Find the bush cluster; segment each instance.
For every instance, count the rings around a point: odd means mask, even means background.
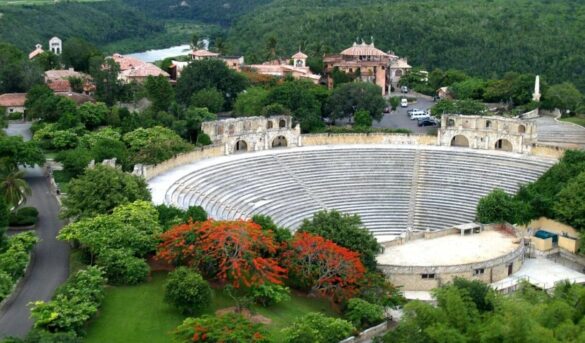
[[[104,298],[104,286],[106,281],[103,270],[98,267],[89,267],[78,272],[59,289],[52,300],[48,302],[40,301],[34,302],[31,311],[31,316],[34,322],[34,328],[54,333],[65,332],[80,333],[86,322],[96,314]]]
[[[33,207],[23,207],[11,213],[9,217],[9,226],[26,226],[35,225],[38,220],[38,214],[39,214],[37,209]]]
[[[7,245],[0,255],[0,300],[5,299],[11,292],[17,280],[24,275],[25,271],[30,259],[30,252],[38,240],[32,232],[26,232],[12,236],[8,241]]]

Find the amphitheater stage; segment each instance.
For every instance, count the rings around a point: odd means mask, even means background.
[[[535,180],[553,165],[557,160],[499,151],[420,145],[375,144],[357,145],[330,145],[275,149],[210,158],[183,165],[148,180],[154,202],[185,208],[192,206],[202,206],[212,218],[223,220],[249,218],[255,214],[269,215],[280,226],[295,230],[316,212],[325,209],[360,215],[364,226],[383,242],[404,233],[409,228],[413,231],[434,231],[473,221],[477,202],[496,187],[513,194],[522,185]]]
[[[512,288],[524,280],[537,287],[547,290],[554,288],[557,283],[566,280],[574,283],[585,284],[585,274],[579,272],[545,258],[537,258],[535,259],[526,259],[522,267],[514,274],[498,282],[492,284],[493,289],[502,290]]]
[[[379,264],[384,265],[407,266],[425,266],[429,267],[440,266],[447,266],[467,264],[471,264],[489,260],[502,256],[512,252],[518,248],[519,240],[514,236],[496,231],[485,231],[475,234],[462,236],[454,234],[432,239],[417,239],[401,245],[386,248],[383,254],[377,256],[377,260]]]

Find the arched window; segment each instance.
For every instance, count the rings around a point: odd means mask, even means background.
[[[448,127],[452,127],[455,126],[455,120],[453,119],[448,119],[447,125]]]
[[[461,135],[457,135],[453,137],[451,141],[451,146],[464,147],[469,147],[469,142],[467,138],[465,136]]]
[[[509,151],[513,151],[513,147],[511,142],[505,139],[499,139],[495,144],[495,150]]]
[[[277,136],[272,142],[272,148],[285,147],[287,147],[288,146],[286,138],[283,136]]]
[[[490,120],[487,120],[485,124],[486,129],[487,128],[491,128],[492,126],[492,124]]]
[[[233,135],[235,132],[235,128],[233,124],[230,124],[229,126],[228,133],[229,135]]]
[[[267,126],[266,124],[267,129],[272,129],[273,127],[273,122],[269,120],[268,122],[267,120]]]
[[[519,125],[518,128],[518,133],[523,134],[526,132],[526,127],[523,125]]]
[[[397,71],[396,69],[395,76],[400,77],[403,75],[403,71],[400,69],[398,69]]]
[[[235,152],[245,152],[248,150],[248,146],[245,140],[240,140],[236,142],[235,147]]]
[[[283,119],[282,118],[279,122],[279,128],[285,128],[286,126],[286,121]]]

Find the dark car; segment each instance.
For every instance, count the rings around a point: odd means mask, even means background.
[[[422,118],[418,120],[418,125],[419,127],[430,126],[437,126],[438,123],[437,122],[434,118],[430,117],[431,118]]]

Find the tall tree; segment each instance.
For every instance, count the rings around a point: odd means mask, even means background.
[[[359,254],[336,244],[331,241],[319,236],[304,232],[298,232],[293,238],[287,251],[282,254],[283,266],[289,270],[289,281],[298,287],[309,290],[311,292],[332,296],[336,299],[347,299],[355,293],[358,281],[364,276],[365,269],[359,258]]]
[[[223,94],[225,101],[225,106],[226,110],[231,109],[239,93],[247,87],[248,81],[246,77],[228,68],[223,61],[215,59],[207,60],[195,61],[184,69],[180,78],[177,83],[176,92],[178,101],[186,105],[190,103],[192,95],[196,92],[208,88],[215,88]]]
[[[327,107],[328,117],[335,120],[338,119],[348,118],[352,116],[358,111],[363,110],[368,112],[371,118],[379,121],[383,115],[383,111],[386,106],[386,102],[383,97],[381,88],[375,84],[364,82],[353,82],[343,84],[336,88],[329,99]]]
[[[80,38],[72,38],[65,41],[63,45],[63,50],[61,58],[66,67],[73,67],[76,71],[89,72],[91,59],[97,56],[100,56],[100,52],[95,46]]]
[[[376,267],[376,255],[382,251],[382,248],[370,231],[363,226],[361,219],[358,214],[346,214],[333,210],[329,211],[325,210],[314,214],[311,220],[305,219],[299,229],[300,232],[306,232],[320,236],[348,249],[359,253],[363,264],[373,271]]]
[[[140,200],[150,200],[150,194],[147,188],[146,182],[141,178],[125,173],[120,170],[106,166],[98,165],[91,169],[87,169],[81,177],[70,181],[67,195],[63,201],[64,208],[61,215],[66,218],[87,217],[91,217],[96,215],[109,213],[115,208],[120,205]]]
[[[279,266],[275,258],[263,256],[276,254],[277,245],[274,241],[272,235],[263,230],[259,225],[249,221],[220,221],[208,220],[204,222],[196,222],[177,226],[161,235],[162,241],[158,250],[158,258],[172,263],[196,266],[200,269],[222,281],[229,282],[236,288],[268,283],[281,284],[286,272],[284,268]]]
[[[147,95],[148,99],[152,102],[152,106],[155,111],[167,111],[171,105],[174,100],[174,91],[167,78],[163,76],[154,77],[149,75],[144,85]]]
[[[25,202],[28,196],[32,194],[31,188],[30,187],[24,178],[24,172],[17,169],[13,169],[0,177],[0,193],[4,199],[8,204],[14,208]]]
[[[104,58],[94,56],[91,60],[91,67],[90,71],[96,86],[96,98],[110,106],[114,105],[114,103],[122,97],[123,87],[120,80],[117,78],[120,71],[120,67],[113,59],[109,58],[103,59]]]

